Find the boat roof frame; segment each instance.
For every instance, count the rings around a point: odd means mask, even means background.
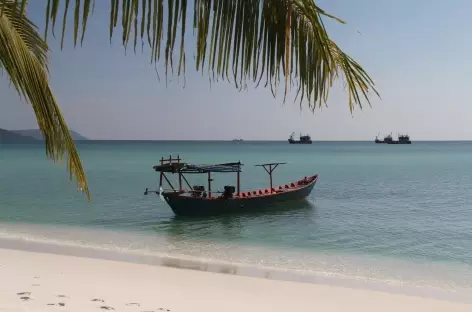
[[[168,179],[165,174],[166,173],[179,174],[179,192],[183,192],[182,185],[182,178],[189,188],[189,189],[193,190],[193,188],[183,174],[208,174],[208,193],[211,198],[211,180],[212,182],[211,173],[237,173],[237,194],[240,195],[240,174],[242,171],[241,167],[244,165],[240,161],[236,162],[225,163],[210,165],[194,165],[186,163],[182,163],[180,156],[173,158],[171,154],[166,160],[163,156],[160,161],[160,165],[156,165],[152,168],[156,171],[160,173],[159,189],[162,187],[163,179],[165,180],[175,193],[177,190]],[[269,176],[271,194],[273,190],[273,179],[272,175],[275,169],[280,165],[286,164],[286,162],[270,162],[272,163],[257,164],[258,167],[263,167]]]
[[[162,158],[160,165],[156,165],[152,168],[157,172],[170,173],[193,174],[218,173],[237,173],[242,172],[242,168],[243,164],[239,161],[238,162],[234,162],[215,164],[194,164],[182,163],[180,157],[174,158],[170,157],[166,159]]]

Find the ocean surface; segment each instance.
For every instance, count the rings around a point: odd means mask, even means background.
[[[93,201],[88,203],[85,196],[78,192],[74,183],[69,185],[67,171],[46,159],[44,147],[40,144],[0,145],[0,237],[4,242],[15,240],[148,254],[162,254],[231,262],[254,267],[265,267],[323,277],[332,277],[359,282],[370,281],[392,285],[441,290],[452,293],[472,293],[472,142],[415,142],[411,145],[376,145],[371,142],[315,142],[311,145],[290,145],[284,142],[150,142],[84,141],[77,144],[86,170]],[[189,163],[213,163],[241,161],[244,165],[241,181],[242,189],[267,188],[268,174],[255,164],[276,161],[286,161],[274,172],[274,186],[315,173],[319,173],[319,180],[307,201],[285,203],[263,213],[192,219],[175,217],[170,208],[155,195],[143,196],[145,188],[156,189],[159,175],[151,169],[161,156],[182,156]],[[236,185],[234,174],[217,174],[213,183],[215,189],[228,184]],[[190,176],[191,183],[205,185],[205,177]]]

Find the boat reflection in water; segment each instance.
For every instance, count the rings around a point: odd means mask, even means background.
[[[166,234],[166,240],[176,243],[197,237],[209,241],[223,237],[233,240],[244,239],[248,239],[248,231],[255,230],[257,224],[272,222],[280,218],[290,218],[301,223],[307,220],[314,223],[317,217],[317,212],[315,204],[305,198],[304,200],[276,203],[262,207],[254,211],[245,211],[235,214],[227,214],[211,216],[182,216],[176,215],[164,223],[160,222],[156,227],[156,232],[161,233],[163,230]]]

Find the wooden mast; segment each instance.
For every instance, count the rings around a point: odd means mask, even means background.
[[[211,173],[209,171],[208,173],[208,198],[211,198],[211,181],[212,181],[211,177]]]
[[[258,166],[262,166],[266,171],[269,175],[270,185],[270,193],[273,193],[273,185],[272,174],[275,169],[281,164],[287,164],[285,163],[268,163],[266,164],[255,165]]]
[[[180,160],[181,160],[178,154],[177,159],[178,172],[179,180],[179,192],[182,193],[182,175],[180,165]]]
[[[237,195],[239,198],[240,194],[240,173],[238,170],[237,175]]]
[[[161,170],[160,175],[159,190],[161,189],[163,180],[163,173]],[[162,156],[160,162],[161,166],[163,165],[164,159]]]

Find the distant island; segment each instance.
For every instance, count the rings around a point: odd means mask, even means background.
[[[43,140],[43,137],[39,129],[28,129],[24,130],[12,130],[11,132],[25,136],[33,137],[34,138],[37,140]],[[76,140],[88,140],[87,138],[72,130],[70,130],[70,133],[73,139]]]
[[[8,130],[0,128],[0,143],[32,143],[44,140],[42,135],[39,129],[14,130]],[[74,140],[88,140],[88,139],[76,132],[71,130],[70,133]]]
[[[0,143],[31,143],[38,142],[38,140],[32,137],[28,136],[21,135],[14,132],[3,129],[0,128]]]

